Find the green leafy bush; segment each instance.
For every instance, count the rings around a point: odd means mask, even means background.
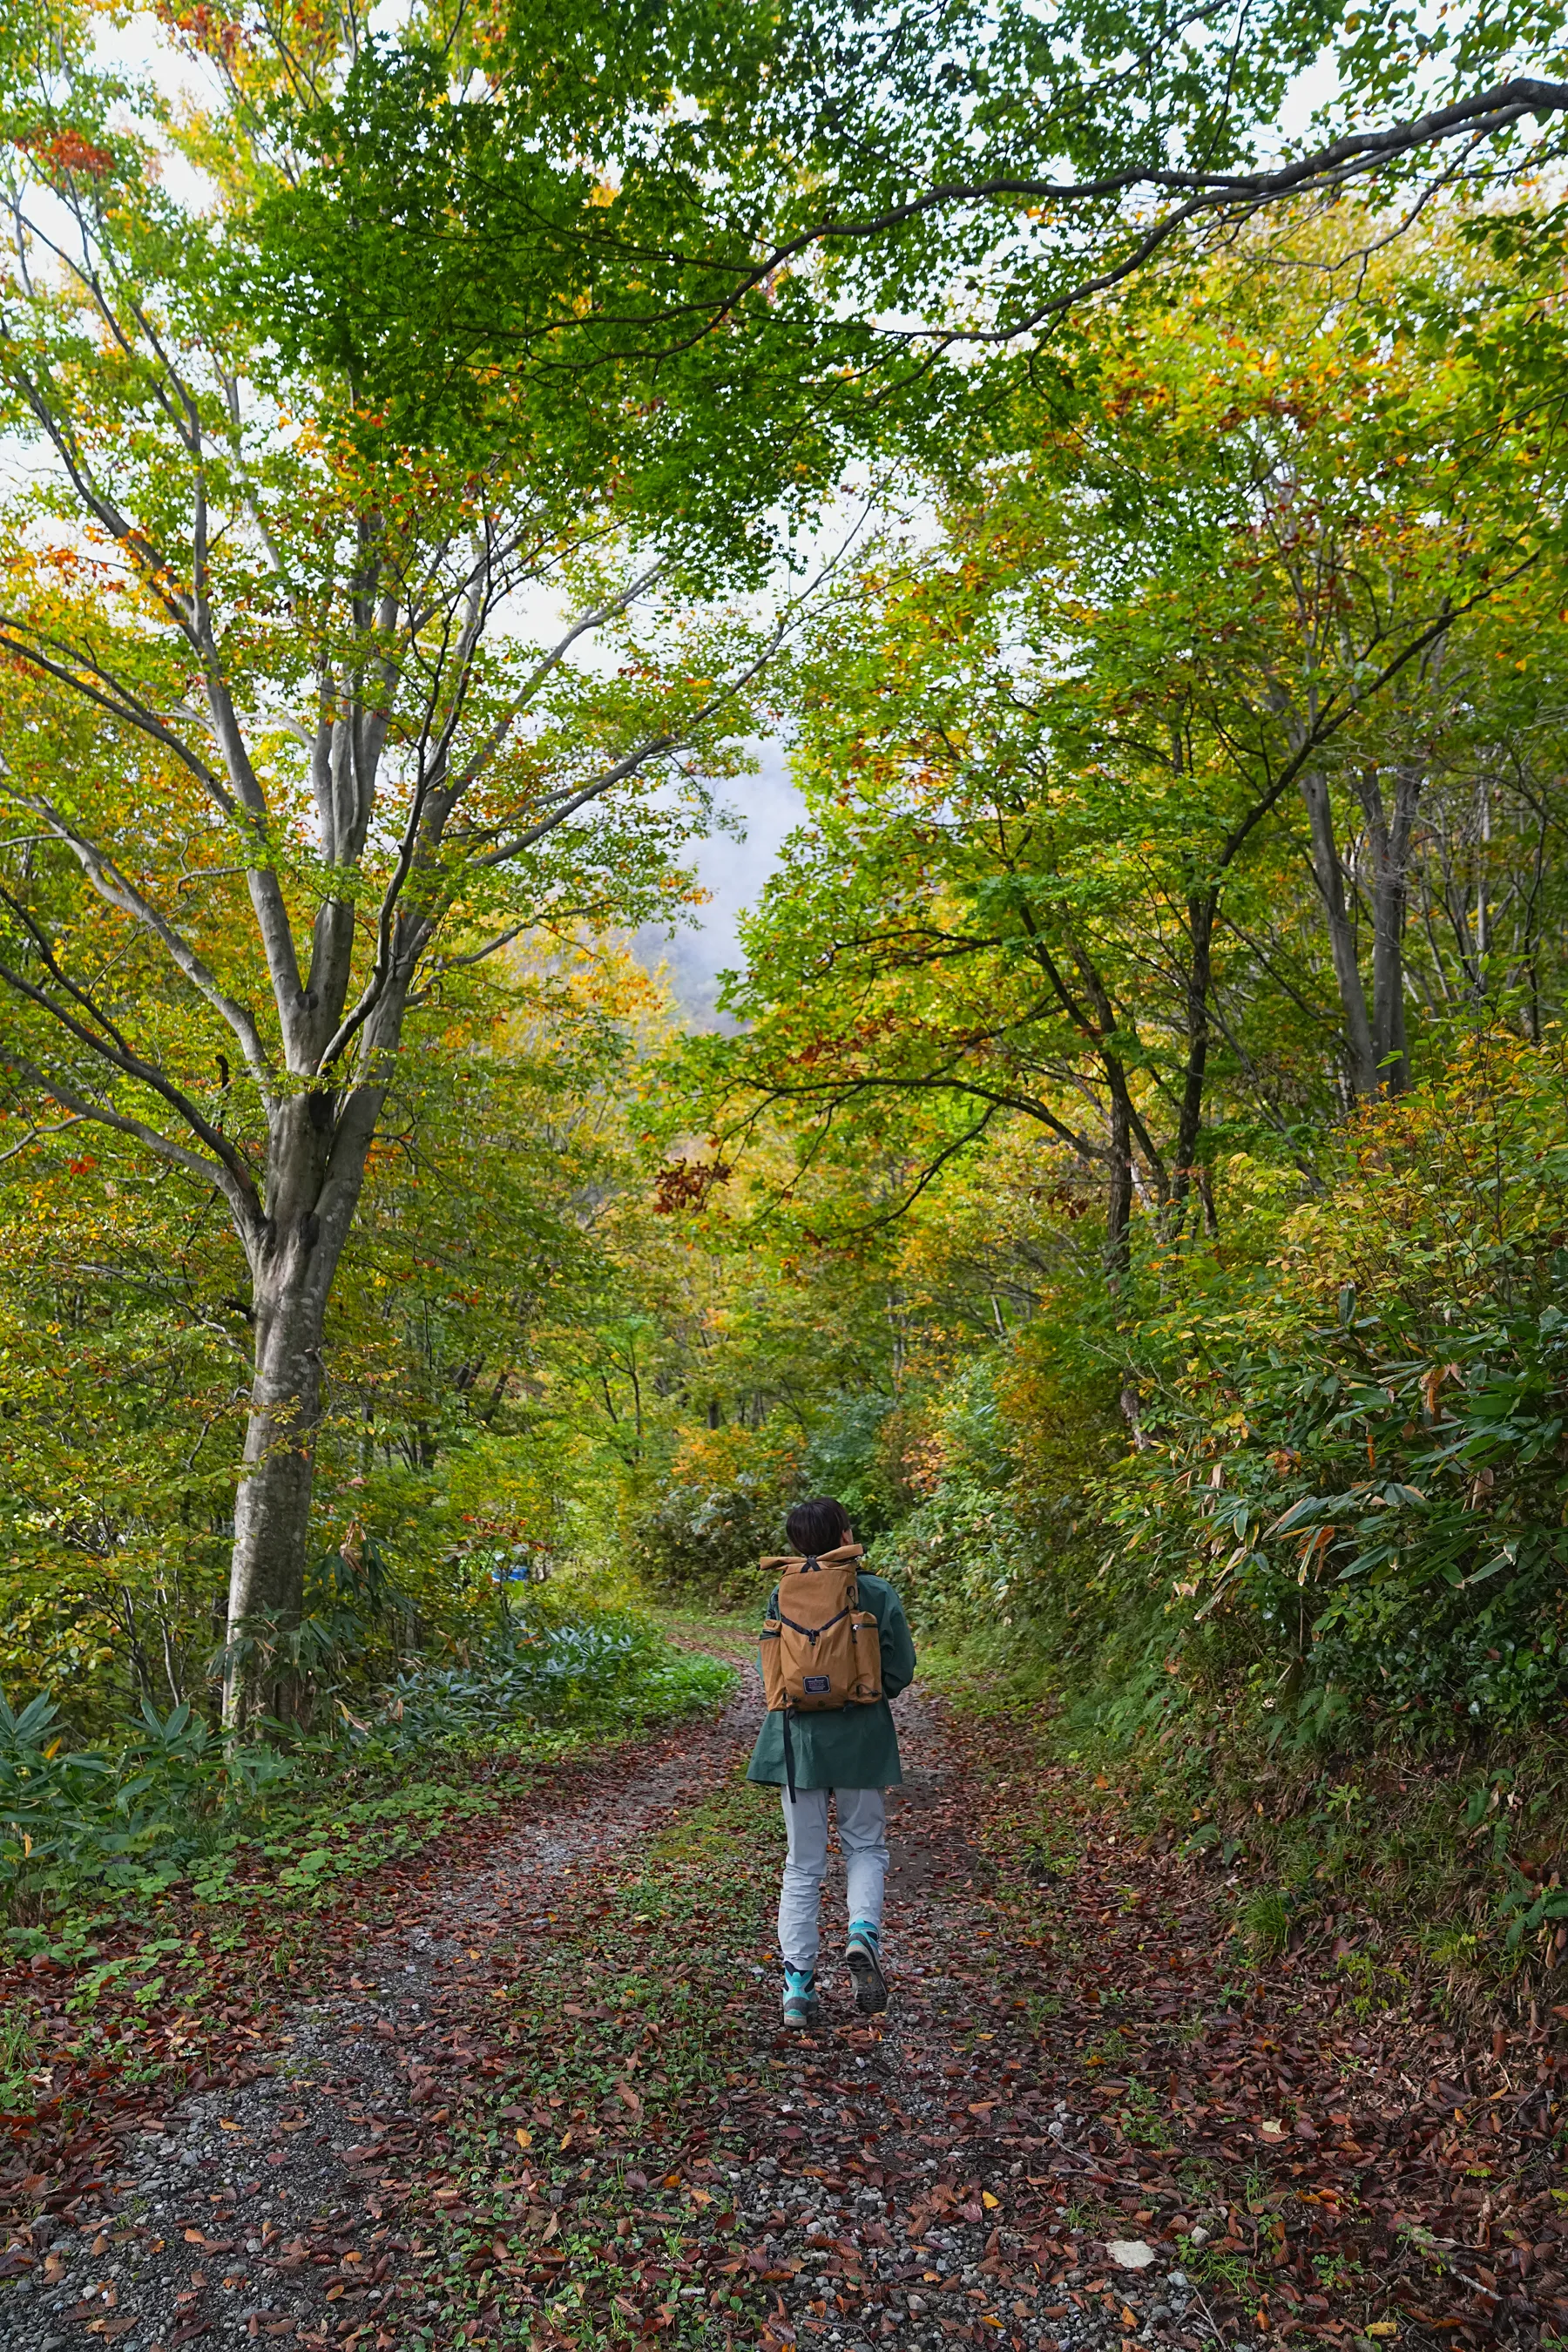
[[[1568,1070],[1559,1044],[1536,1051],[1487,1039],[1442,1079],[1367,1118],[1346,1142],[1343,1171],[1327,1200],[1304,1203],[1282,1220],[1275,1267],[1194,1318],[1190,1299],[1143,1328],[1149,1428],[1160,1442],[1129,1460],[1102,1490],[1119,1538],[1117,1574],[1159,1600],[1186,1684],[1249,1691],[1278,1738],[1370,1740],[1392,1717],[1430,1738],[1527,1726],[1559,1709],[1568,1694]]]
[[[572,1612],[554,1601],[503,1629],[462,1664],[426,1664],[398,1675],[356,1714],[340,1698],[332,1717],[312,1732],[272,1724],[268,1740],[250,1745],[221,1737],[184,1702],[163,1717],[144,1701],[136,1734],[117,1752],[68,1748],[58,1705],[45,1693],[16,1712],[0,1701],[0,1891],[9,1896],[13,1916],[100,1886],[155,1892],[265,1830],[270,1809],[286,1800],[294,1864],[310,1860],[300,1826],[311,1804],[341,1804],[347,1774],[357,1790],[403,1779],[423,1755],[528,1744],[537,1735],[616,1733],[651,1721],[700,1712],[723,1700],[733,1676],[718,1660],[674,1649],[647,1621],[628,1612]]]
[[[721,1701],[732,1683],[732,1673],[717,1659],[672,1648],[645,1619],[626,1612],[563,1622],[514,1624],[495,1638],[471,1664],[422,1667],[395,1680],[374,1725],[374,1735],[398,1749],[498,1738],[522,1725],[628,1725],[700,1709]]]
[[[758,1564],[763,1557],[779,1552],[784,1545],[784,1518],[793,1496],[771,1471],[760,1474],[743,1470],[723,1486],[672,1480],[632,1528],[629,1548],[633,1569],[648,1591],[666,1597],[725,1609],[762,1608],[766,1597],[766,1580]]]
[[[944,1478],[938,1490],[875,1546],[870,1566],[894,1582],[922,1631],[950,1637],[1012,1622],[1035,1582],[1034,1564],[1010,1496],[961,1474]]]

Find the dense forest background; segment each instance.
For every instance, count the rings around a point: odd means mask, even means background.
[[[653,293],[685,318],[693,246],[768,195],[741,131],[692,165],[692,115],[658,115],[672,71],[775,97],[746,18],[726,54],[627,50],[618,89],[516,209],[546,101],[522,25],[475,131],[414,27],[398,51],[314,26],[309,74],[280,37],[200,18],[168,32],[220,90],[205,115],[105,65],[87,16],[16,34],[7,427],[37,450],[6,509],[0,927],[5,1028],[0,1162],[0,1652],[13,1878],[67,1849],[110,1874],[168,1835],[144,1790],[259,1787],[265,1756],[350,1759],[590,1706],[700,1705],[718,1685],[661,1648],[638,1609],[742,1610],[801,1491],[837,1492],[930,1642],[1022,1692],[1071,1741],[1247,1792],[1286,1770],[1352,1788],[1366,1759],[1449,1759],[1495,1809],[1568,1696],[1568,572],[1562,243],[1548,96],[1536,145],[1389,183],[1270,183],[1147,266],[1089,284],[1083,236],[1137,257],[1142,219],[1076,213],[1045,261],[969,225],[876,247],[881,302],[974,299],[991,322],[950,365],[864,337],[849,257],[800,220],[685,345],[653,348],[647,239],[676,254]],[[721,1029],[689,1032],[627,942],[692,900],[689,843],[744,795],[749,742],[784,740],[805,813],[743,927]],[[1409,58],[1351,27],[1344,101],[1396,106]],[[1262,121],[1321,26],[1274,59],[1267,27],[1226,88]],[[583,253],[537,227],[553,204],[631,226]],[[417,205],[477,226],[411,274]],[[1158,86],[1174,117],[1215,101],[1192,61]],[[918,60],[878,89],[916,135]],[[200,173],[205,210],[158,177],[154,148]],[[1512,1911],[1552,1937],[1557,1911],[1531,1880]]]

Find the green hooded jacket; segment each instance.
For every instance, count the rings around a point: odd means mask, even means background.
[[[790,1719],[796,1790],[885,1788],[901,1784],[902,1775],[896,1732],[889,1702],[909,1685],[914,1675],[917,1656],[904,1609],[893,1587],[880,1577],[862,1572],[857,1578],[861,1606],[875,1614],[879,1632],[883,1698],[873,1704],[852,1704],[833,1711],[794,1714]],[[746,1776],[753,1782],[782,1785],[785,1782],[782,1713],[766,1713]],[[777,1605],[776,1587],[769,1601],[767,1614],[773,1615]]]

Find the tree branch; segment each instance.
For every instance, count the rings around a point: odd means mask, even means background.
[[[10,785],[5,795],[43,820],[56,837],[70,848],[95,889],[106,902],[136,919],[154,935],[189,982],[226,1023],[239,1045],[269,1112],[272,1108],[273,1066],[253,1014],[223,989],[216,975],[178,930],[95,845],[83,835],[47,802]]]
[[[96,1103],[26,1059],[6,1052],[6,1066],[79,1120],[96,1122],[141,1143],[168,1162],[178,1167],[225,1195],[243,1230],[261,1223],[260,1207],[253,1187],[237,1185],[226,1167],[205,1160],[142,1120]],[[0,966],[0,977],[9,981],[12,976]]]
[[[83,1046],[117,1071],[162,1097],[221,1164],[230,1181],[223,1189],[244,1195],[251,1222],[261,1222],[261,1204],[248,1169],[230,1141],[203,1116],[194,1102],[161,1071],[138,1055],[81,988],[62,972],[45,934],[26,908],[0,885],[0,900],[24,927],[47,972],[99,1026],[93,1028],[5,961],[0,960],[0,982],[60,1025]],[[201,1168],[205,1164],[193,1159],[193,1165]],[[216,1171],[205,1171],[216,1181]]]

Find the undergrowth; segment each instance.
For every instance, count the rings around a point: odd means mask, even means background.
[[[920,1673],[965,1716],[1002,1718],[1037,1759],[1076,1766],[1085,1795],[1163,1852],[1177,1846],[1194,1867],[1215,1875],[1230,1898],[1238,1968],[1264,1968],[1286,1951],[1315,1950],[1342,1980],[1347,2013],[1363,2019],[1394,1992],[1424,1994],[1458,2022],[1498,2014],[1531,2017],[1568,1998],[1568,1740],[1556,1734],[1461,1748],[1386,1745],[1378,1755],[1270,1745],[1245,1718],[1192,1713],[1153,1737],[1127,1723],[1124,1680],[1072,1674],[1042,1641],[1000,1653],[993,1640],[922,1648]],[[1070,1866],[1074,1843],[1059,1819],[1041,1817],[1038,1840],[1020,1858],[1037,1878]]]
[[[148,1909],[178,1887],[198,1906],[233,1914],[228,1932],[237,1937],[257,1907],[317,1908],[335,1899],[346,1882],[497,1801],[490,1775],[475,1776],[476,1761],[546,1761],[572,1748],[710,1709],[728,1694],[731,1669],[668,1641],[642,1613],[558,1610],[513,1622],[466,1658],[404,1671],[356,1713],[341,1702],[334,1719],[309,1733],[278,1725],[259,1742],[225,1738],[184,1702],[163,1717],[143,1702],[142,1727],[118,1751],[70,1748],[57,1705],[46,1693],[16,1710],[0,1702],[0,1895],[9,1943],[22,1954],[75,1952],[90,1938],[93,1917],[116,1908]]]

